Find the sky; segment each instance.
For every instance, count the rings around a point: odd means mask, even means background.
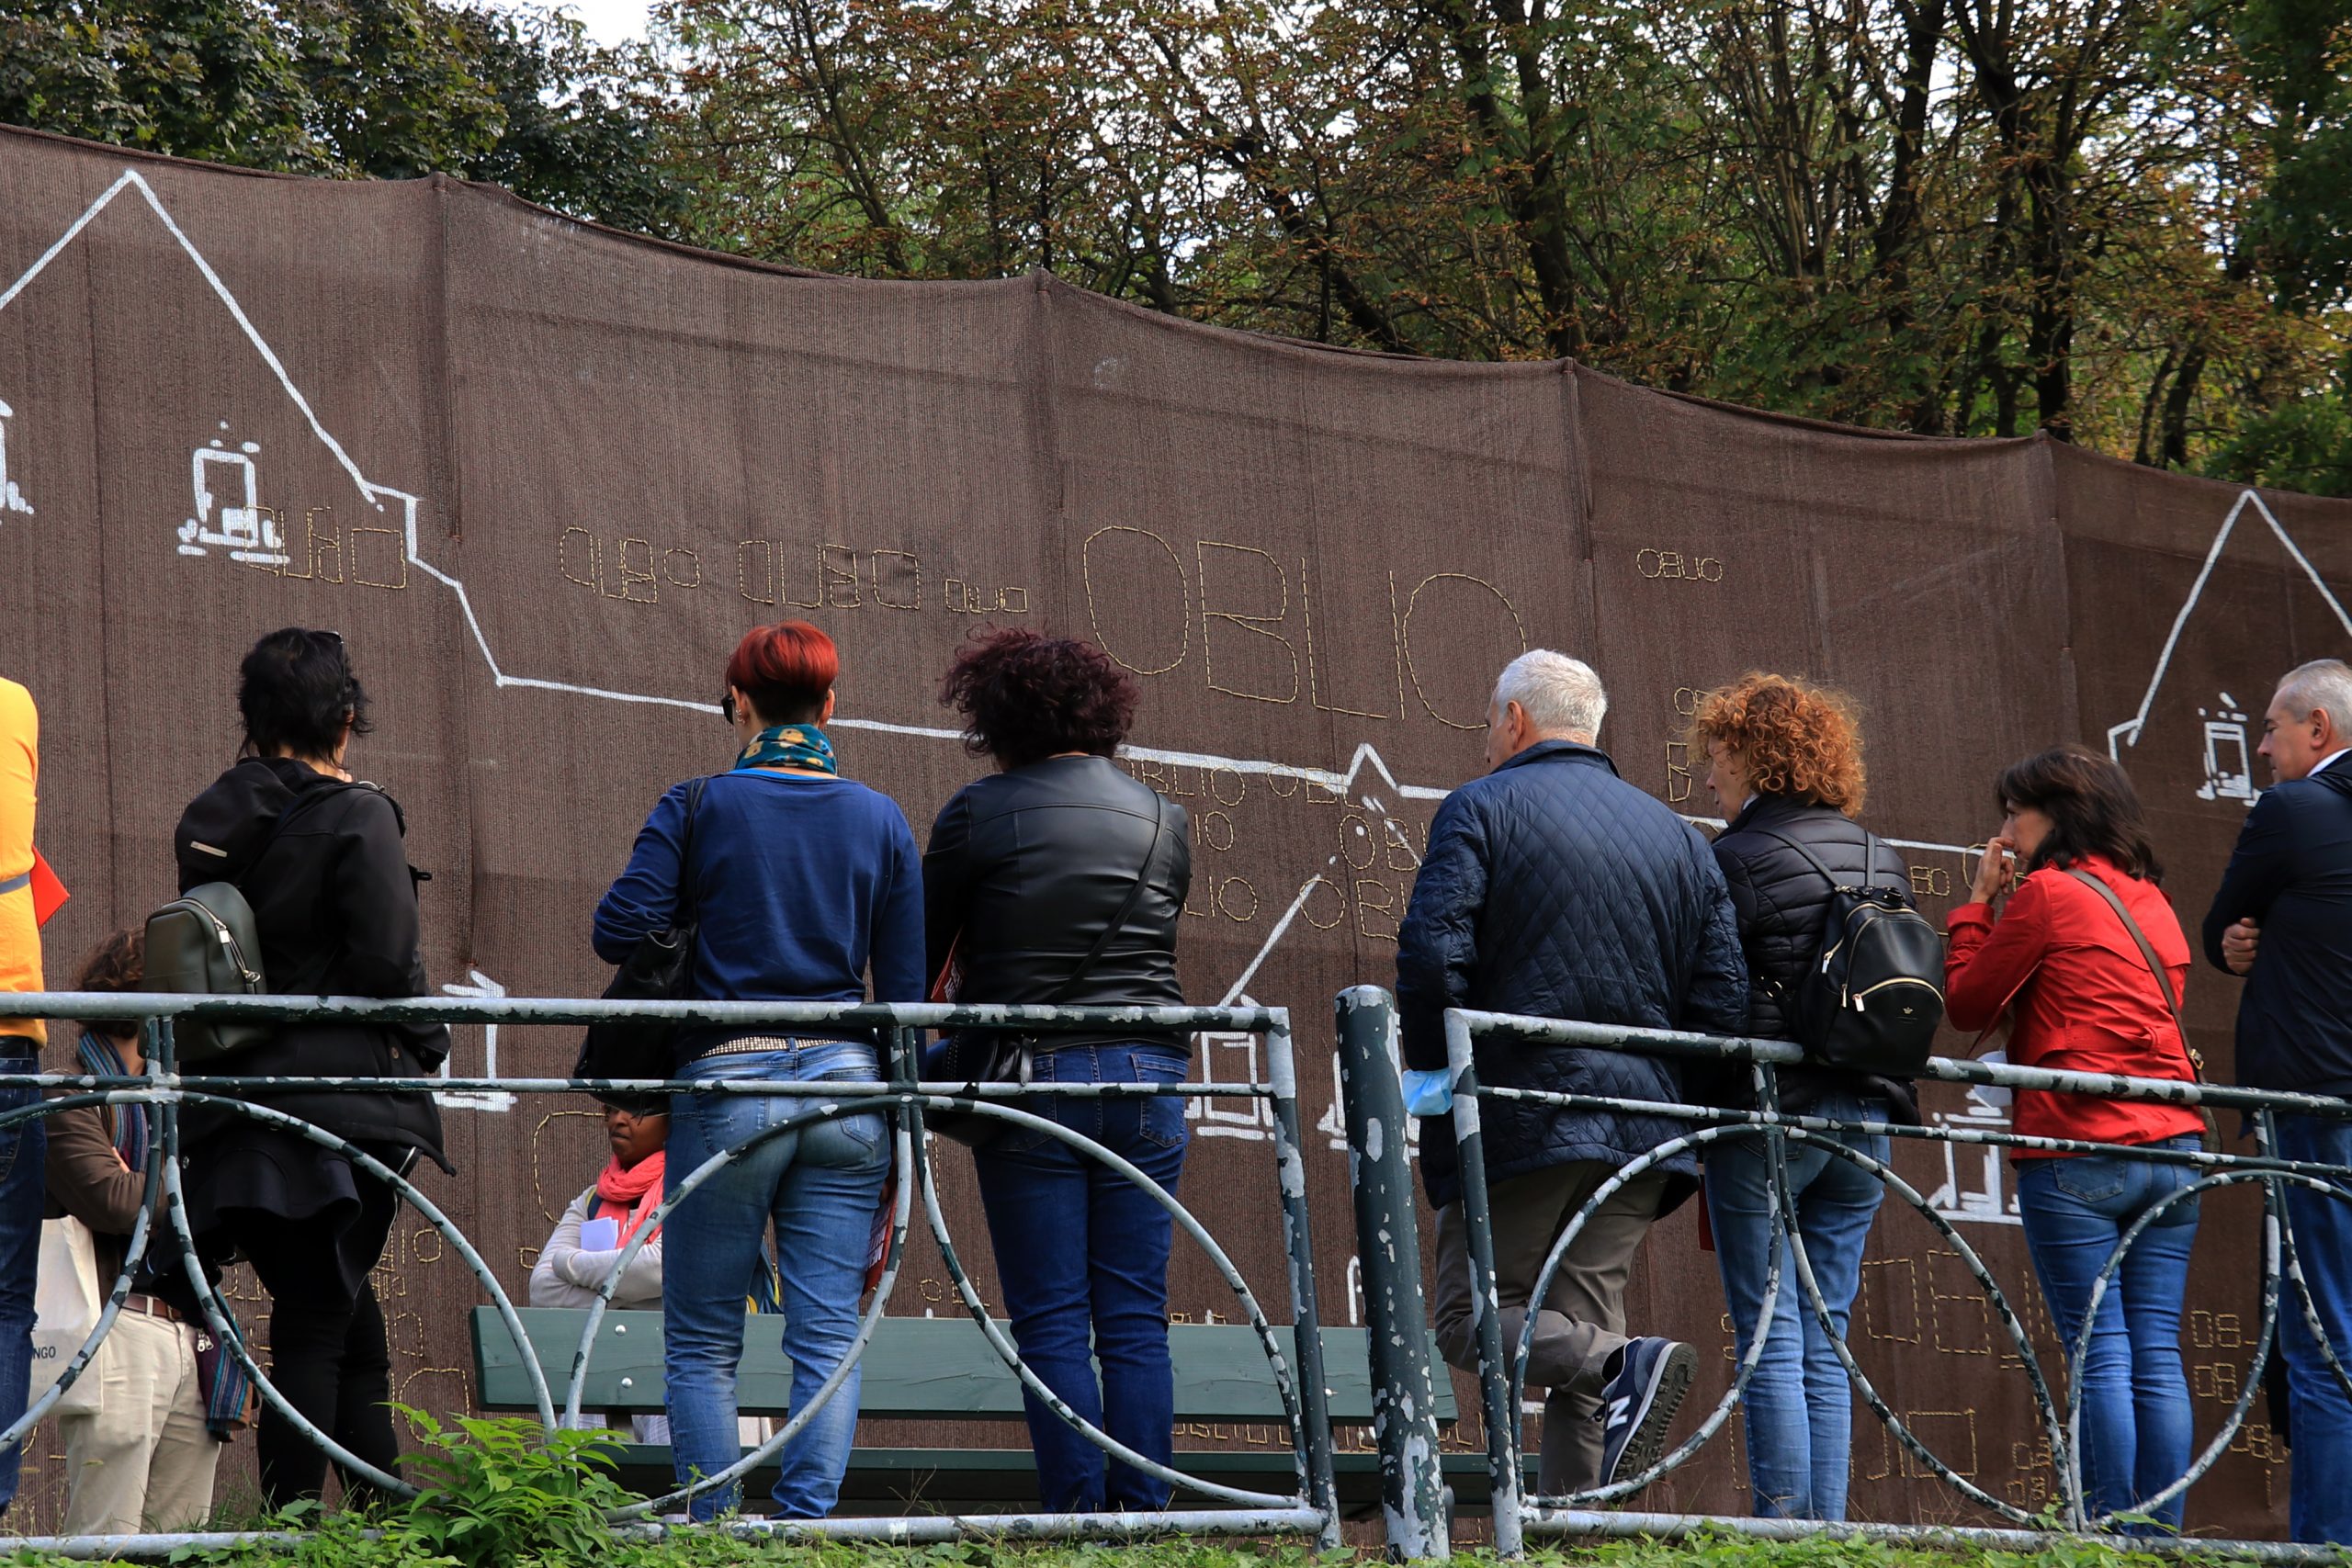
[[[600,44],[612,45],[644,38],[647,29],[648,0],[568,0],[559,7],[578,17],[592,38]]]

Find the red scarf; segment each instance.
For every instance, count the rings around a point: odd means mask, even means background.
[[[666,1151],[656,1151],[628,1168],[621,1167],[616,1157],[611,1158],[598,1176],[594,1190],[601,1200],[629,1211],[620,1220],[619,1245],[626,1247],[646,1216],[662,1200]]]

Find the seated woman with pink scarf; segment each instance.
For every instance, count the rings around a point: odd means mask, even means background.
[[[530,1277],[529,1300],[532,1306],[584,1308],[593,1304],[624,1248],[662,1200],[669,1117],[662,1111],[646,1112],[607,1106],[604,1120],[612,1155],[594,1184],[573,1199],[540,1252]],[[658,1228],[630,1261],[613,1292],[612,1308],[660,1311],[662,1298],[662,1242]],[[637,1416],[634,1436],[640,1442],[668,1441],[666,1416]],[[602,1427],[602,1417],[583,1416],[582,1425]]]
[[[529,1296],[533,1306],[584,1308],[591,1305],[626,1246],[662,1201],[669,1119],[665,1111],[646,1113],[607,1106],[604,1120],[613,1155],[592,1186],[571,1201],[556,1229],[542,1248],[531,1276]],[[613,1293],[613,1308],[659,1310],[662,1303],[662,1243],[658,1229],[632,1259]]]

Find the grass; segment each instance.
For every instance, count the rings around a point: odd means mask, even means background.
[[[657,1540],[614,1539],[560,1546],[520,1545],[487,1559],[508,1568],[1352,1568],[1379,1562],[1378,1553],[1317,1553],[1306,1546],[1176,1540],[1122,1546],[1036,1544],[979,1540],[922,1547],[894,1547],[860,1543],[791,1544],[681,1531]],[[1722,1536],[1678,1543],[1623,1540],[1530,1551],[1526,1568],[2177,1568],[2182,1559],[2124,1552],[2095,1544],[2064,1544],[2036,1551],[1912,1549],[1823,1539],[1778,1543]],[[214,1552],[184,1552],[174,1562],[232,1568],[462,1568],[465,1560],[402,1525],[398,1515],[369,1520],[354,1514],[302,1522],[313,1531],[300,1545],[244,1547]],[[60,1561],[23,1551],[0,1558],[0,1568],[29,1568]],[[1455,1555],[1468,1568],[1499,1568],[1498,1560],[1481,1551]],[[2220,1566],[2232,1561],[2218,1555],[2204,1561]]]
[[[650,1540],[605,1524],[605,1511],[633,1500],[609,1475],[610,1432],[562,1432],[548,1442],[536,1423],[521,1418],[437,1420],[418,1410],[401,1408],[420,1446],[403,1467],[423,1491],[413,1502],[370,1511],[321,1512],[308,1503],[271,1518],[236,1521],[250,1528],[300,1530],[300,1540],[176,1552],[174,1563],[227,1568],[732,1568],[757,1563],[763,1568],[1338,1568],[1379,1561],[1375,1553],[1318,1553],[1304,1545],[1177,1540],[1113,1546],[977,1540],[915,1548],[834,1541],[804,1545],[685,1530]],[[1905,1548],[1816,1537],[1774,1543],[1725,1532],[1675,1543],[1628,1539],[1537,1550],[1523,1561],[1532,1568],[2178,1568],[2184,1559],[2127,1552],[2090,1542],[2060,1542],[2035,1551]],[[60,1560],[22,1551],[0,1555],[0,1568],[26,1568]],[[1459,1554],[1465,1565],[1493,1564],[1490,1553]]]

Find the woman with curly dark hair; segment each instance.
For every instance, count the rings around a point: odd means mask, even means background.
[[[1131,677],[1097,647],[1026,630],[983,630],[959,653],[945,679],[942,699],[966,717],[967,748],[994,760],[1000,772],[964,787],[937,817],[924,859],[928,964],[935,989],[966,1003],[1180,1005],[1173,946],[1191,876],[1187,817],[1111,760],[1132,723],[1139,694]],[[1172,1373],[1167,1343],[1166,1274],[1172,1236],[1170,1215],[1141,1188],[1046,1133],[1012,1127],[976,1151],[976,1163],[1012,1326],[1024,1361],[1080,1416],[1133,1450],[1165,1464],[1172,1456]],[[1164,1509],[1170,1487],[1124,1462],[1107,1467],[1105,1453],[1031,1395],[1027,1414],[1046,1508],[1059,1513]],[[1172,1193],[1182,1167],[1187,1134],[1179,1097],[1114,1100],[1040,1098],[1023,1108],[1081,1133],[1129,1160]],[[1042,1036],[1035,1045],[1032,1082],[1180,1084],[1189,1073],[1189,1038],[1177,1032],[1130,1031]],[[978,1042],[951,1041],[926,1077],[958,1077],[956,1057]]]
[[[1730,821],[1713,847],[1728,885],[1751,979],[1747,1035],[1789,1039],[1789,990],[1817,957],[1826,911],[1836,886],[1866,885],[1898,889],[1910,903],[1907,869],[1898,856],[1855,823],[1867,788],[1858,724],[1851,704],[1838,693],[1774,674],[1752,672],[1702,698],[1690,728],[1690,745],[1709,759],[1708,785]],[[1803,1297],[1785,1255],[1765,1346],[1744,1398],[1754,1511],[1766,1517],[1844,1518],[1853,1394],[1830,1339]],[[1861,1253],[1883,1194],[1878,1179],[1858,1166],[1816,1145],[1792,1145],[1787,1151],[1788,1185],[1798,1233],[1840,1337],[1859,1285]],[[1740,1353],[1746,1357],[1762,1317],[1773,1234],[1770,1168],[1760,1139],[1718,1140],[1705,1155],[1708,1214]],[[1779,1072],[1780,1109],[1852,1123],[1917,1122],[1917,1097],[1907,1082],[1826,1067],[1783,1067]],[[1716,1100],[1743,1110],[1756,1105],[1746,1071],[1722,1078]],[[1848,1132],[1839,1140],[1883,1163],[1889,1156],[1887,1134]]]

